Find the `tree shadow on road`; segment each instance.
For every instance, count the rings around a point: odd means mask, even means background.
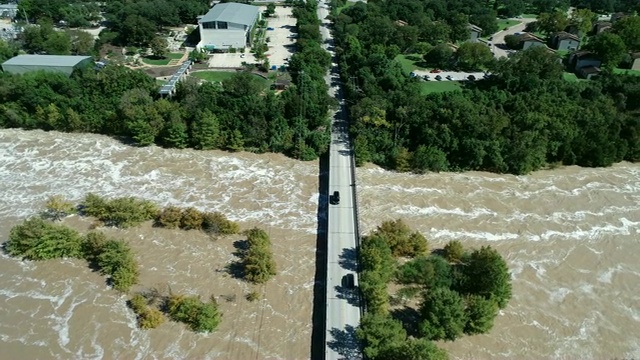
[[[355,328],[348,324],[344,330],[340,330],[336,328],[332,328],[330,331],[330,338],[327,343],[329,347],[340,355],[346,360],[362,359],[360,352],[359,343],[356,334]]]
[[[350,288],[342,286],[334,286],[337,293],[336,298],[346,300],[350,305],[355,306],[360,306],[360,302],[359,297],[358,288]]]
[[[357,253],[355,248],[344,248],[342,252],[339,256],[339,265],[346,270],[351,271],[357,271]]]
[[[315,260],[315,270],[313,294],[312,334],[311,337],[311,359],[325,359],[326,325],[326,314],[327,250],[328,224],[329,188],[329,157],[328,152],[320,156],[318,176],[318,191],[319,195],[317,211],[317,230]]]

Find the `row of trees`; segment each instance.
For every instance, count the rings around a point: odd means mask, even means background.
[[[0,127],[15,127],[73,132],[91,132],[114,136],[130,137],[140,146],[155,144],[173,148],[222,149],[234,151],[247,150],[257,152],[279,152],[304,160],[313,160],[328,148],[328,123],[327,114],[330,101],[324,83],[312,79],[322,75],[312,60],[313,56],[308,51],[291,59],[295,81],[303,86],[292,86],[279,95],[267,90],[254,74],[241,72],[224,81],[222,87],[209,83],[199,85],[194,81],[181,82],[173,99],[159,99],[157,93],[158,88],[153,79],[142,72],[115,65],[108,65],[98,72],[90,68],[76,72],[70,78],[58,73],[34,72],[21,75],[0,74]]]
[[[32,22],[43,19],[56,23],[61,22],[70,27],[87,27],[93,24],[97,24],[101,19],[101,9],[98,2],[85,0],[23,0],[18,3],[18,18]]]
[[[419,82],[408,77],[395,59],[399,39],[390,37],[368,22],[383,18],[394,20],[378,3],[360,3],[343,10],[335,24],[336,48],[340,58],[341,75],[350,104],[351,130],[354,142],[357,163],[372,162],[390,169],[420,173],[427,171],[455,171],[478,170],[524,174],[555,164],[590,166],[607,166],[623,160],[636,161],[640,158],[640,130],[633,114],[639,106],[633,101],[640,93],[640,77],[605,74],[596,82],[568,82],[563,79],[563,69],[558,57],[542,48],[532,48],[518,53],[513,57],[495,62],[490,68],[492,79],[467,84],[465,90],[424,96],[420,92]]]
[[[240,227],[238,223],[228,220],[225,215],[218,212],[202,212],[192,207],[186,208],[181,208],[173,206],[168,206],[158,213],[156,217],[156,225],[171,229],[178,228],[185,230],[201,230],[208,234],[215,235],[227,235],[236,234],[240,231]]]
[[[55,224],[39,217],[33,217],[12,228],[8,241],[4,243],[4,250],[11,256],[31,260],[43,260],[65,258],[81,258],[86,260],[103,274],[109,277],[109,282],[116,290],[125,292],[138,282],[138,265],[128,244],[121,240],[110,239],[100,232],[91,232],[83,236],[73,229],[62,225]]]
[[[263,284],[277,274],[276,264],[273,258],[273,254],[271,248],[271,242],[269,236],[263,229],[255,228],[245,231],[247,238],[247,247],[241,251],[243,279],[255,284]]]
[[[426,241],[423,237],[424,249],[404,253],[413,259],[399,266],[397,262],[397,244],[416,236],[401,220],[385,222],[372,234],[363,238],[360,253],[360,263],[362,270],[360,277],[360,285],[367,311],[356,334],[364,343],[364,353],[370,359],[445,359],[448,355],[433,344],[433,340],[454,340],[463,334],[477,334],[489,332],[499,308],[504,308],[511,297],[510,275],[504,259],[490,246],[467,252],[459,241],[452,241],[437,255],[426,255]],[[419,294],[422,300],[417,313],[417,323],[402,322],[394,318],[394,312],[391,308],[387,286],[392,281],[407,286],[397,293],[406,300]]]

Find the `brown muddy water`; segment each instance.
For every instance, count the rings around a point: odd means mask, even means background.
[[[49,195],[61,194],[78,201],[89,191],[108,196],[138,196],[166,205],[194,206],[203,210],[223,212],[246,227],[259,226],[270,231],[280,274],[266,286],[264,300],[251,303],[242,298],[252,288],[219,270],[234,259],[233,238],[212,241],[200,233],[157,229],[149,226],[123,231],[108,229],[109,234],[129,240],[141,264],[141,283],[150,287],[171,287],[172,291],[217,297],[224,315],[220,328],[211,335],[195,335],[181,325],[169,322],[150,332],[136,329],[134,315],[126,308],[125,297],[108,288],[99,274],[92,273],[82,261],[23,262],[0,256],[0,335],[2,359],[141,359],[145,358],[250,359],[308,359],[310,346],[318,177],[318,162],[302,163],[281,156],[128,147],[104,136],[0,130],[0,239],[5,240],[11,227],[37,211]],[[520,177],[482,173],[412,175],[391,173],[372,166],[358,169],[362,228],[367,232],[383,220],[401,217],[427,237],[435,248],[454,238],[469,246],[493,245],[505,256],[512,272],[514,297],[508,307],[501,312],[491,333],[442,344],[454,358],[471,359],[515,358],[520,359],[607,359],[640,357],[640,244],[638,237],[640,218],[640,165],[620,164],[608,169],[563,168]],[[82,231],[88,228],[89,220],[73,217],[65,220]]]

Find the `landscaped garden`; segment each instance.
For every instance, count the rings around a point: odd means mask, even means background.
[[[171,60],[178,60],[182,58],[184,54],[182,53],[169,53],[163,58],[159,58],[151,56],[142,57],[144,58],[142,60],[145,64],[159,66],[167,65],[169,64]]]

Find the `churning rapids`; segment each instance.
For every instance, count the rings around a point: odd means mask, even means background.
[[[0,256],[0,337],[3,359],[46,358],[72,359],[127,358],[305,359],[309,357],[318,191],[318,162],[303,163],[275,154],[262,155],[130,147],[104,136],[0,130],[0,237],[4,242],[11,227],[39,210],[47,197],[59,193],[76,202],[89,192],[107,196],[137,196],[158,202],[221,211],[245,227],[257,225],[270,231],[281,275],[267,287],[264,300],[250,303],[241,298],[249,287],[220,273],[220,269],[233,258],[233,247],[223,240],[211,241],[198,234],[144,227],[116,233],[131,242],[141,263],[141,282],[203,295],[236,295],[238,300],[219,300],[224,316],[220,328],[211,335],[195,335],[179,324],[167,323],[153,331],[136,330],[134,317],[126,307],[125,298],[106,286],[103,279],[79,261],[24,262]],[[514,298],[499,316],[491,333],[442,344],[454,358],[475,359],[515,358],[520,359],[557,358],[604,359],[640,357],[640,240],[640,165],[623,164],[603,169],[564,168],[517,176],[477,173],[412,175],[387,172],[371,165],[357,170],[362,229],[371,231],[380,221],[401,217],[425,235],[436,248],[455,238],[470,246],[493,245],[505,256],[512,272]],[[76,217],[67,220],[80,228],[88,221]]]

